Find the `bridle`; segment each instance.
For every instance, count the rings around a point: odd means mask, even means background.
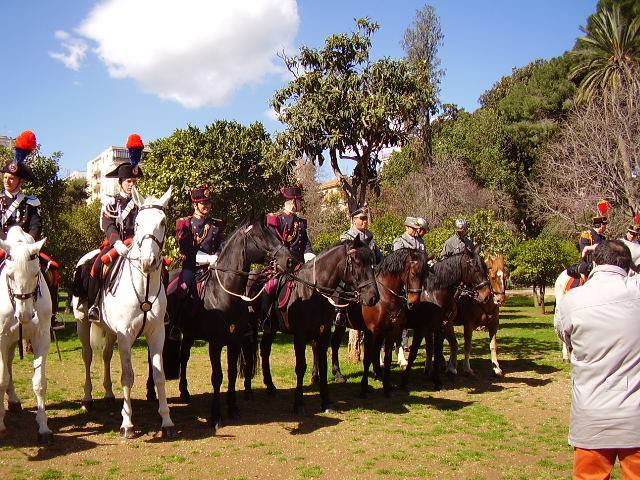
[[[166,233],[167,229],[165,224],[163,234],[161,240],[151,233],[143,235],[142,238],[136,239],[136,245],[140,251],[142,244],[145,240],[152,240],[159,248],[160,255],[158,261],[157,260],[158,265],[154,267],[154,270],[159,268],[162,258],[161,252],[164,246],[166,239]],[[156,205],[144,205],[139,208],[138,212],[149,209],[154,209],[159,210],[164,213],[166,212],[163,207]],[[135,237],[135,231],[134,233],[134,239]],[[137,230],[137,223],[136,228]]]
[[[476,298],[479,294],[479,290],[488,286],[491,290],[491,285],[488,278],[484,280],[473,286],[469,286],[465,283],[464,283],[458,287],[461,292],[471,297]],[[474,262],[478,262],[474,254],[468,261],[467,259],[468,264],[472,266]],[[464,262],[464,252],[461,252],[462,259]],[[486,277],[486,273],[483,269],[484,276]]]
[[[27,293],[15,293],[11,285],[9,275],[6,275],[6,281],[10,300],[14,309],[16,304],[15,302],[16,300],[25,301],[31,299],[33,299],[35,305],[35,303],[40,291],[39,280],[40,271],[39,268],[36,277],[36,285],[35,289],[31,292]],[[31,254],[28,261],[32,261],[38,258],[38,254]],[[12,261],[10,254],[6,255],[6,260]]]
[[[408,288],[410,277],[413,273],[411,269],[412,263],[417,261],[410,257],[409,256],[410,265],[406,272],[405,278],[403,280],[404,288],[407,293],[407,296],[401,294],[395,291],[383,283],[376,279],[376,283],[383,288],[393,295],[409,303],[408,294],[416,294],[421,295],[423,288]],[[425,266],[423,264],[423,269]]]

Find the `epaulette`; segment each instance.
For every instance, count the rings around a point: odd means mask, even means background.
[[[27,195],[25,200],[27,204],[32,206],[35,207],[39,207],[41,204],[40,200],[35,196],[33,195]]]
[[[581,232],[580,238],[584,238],[587,239],[592,240],[592,236],[590,231],[588,230],[584,230],[586,231]]]

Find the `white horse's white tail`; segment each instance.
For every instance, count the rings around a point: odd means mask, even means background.
[[[104,348],[106,341],[106,336],[104,330],[97,325],[96,323],[92,322],[90,328],[90,343],[91,347],[94,352],[100,351]]]

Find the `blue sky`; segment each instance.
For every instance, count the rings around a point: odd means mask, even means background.
[[[353,30],[353,18],[368,16],[382,25],[374,37],[373,55],[399,57],[403,54],[400,44],[402,34],[424,2],[405,0],[388,1],[280,0],[105,0],[101,2],[73,0],[8,0],[0,11],[2,28],[0,47],[3,69],[0,81],[0,134],[14,136],[26,129],[35,130],[43,153],[63,152],[61,175],[73,170],[84,170],[86,162],[110,145],[122,145],[130,132],[139,132],[145,141],[168,135],[190,124],[202,126],[219,119],[233,119],[245,123],[261,120],[272,133],[283,127],[267,115],[271,94],[286,82],[280,61],[272,55],[283,48],[294,49],[301,45],[320,46],[328,34]],[[537,58],[551,58],[571,48],[588,16],[595,10],[596,0],[443,0],[431,2],[438,12],[445,37],[440,53],[445,74],[441,88],[441,100],[475,110],[479,95],[505,74]],[[84,51],[84,56],[71,57],[65,45]]]

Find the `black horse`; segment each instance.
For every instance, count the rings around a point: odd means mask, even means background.
[[[294,413],[305,414],[303,391],[303,381],[307,366],[305,352],[307,343],[312,342],[318,353],[319,386],[322,411],[328,411],[331,406],[327,384],[327,352],[331,335],[331,329],[335,315],[335,308],[328,298],[332,298],[339,304],[345,302],[345,298],[370,306],[376,305],[379,298],[373,267],[374,258],[371,250],[357,238],[352,242],[345,242],[332,247],[323,252],[313,260],[305,263],[295,275],[291,294],[284,309],[274,308],[274,314],[277,318],[273,326],[284,332],[293,334],[296,363],[295,369],[297,380],[294,403]],[[274,336],[274,332],[263,333],[260,345],[260,353],[262,361],[263,380],[269,394],[274,395],[276,391],[271,375],[269,359]],[[347,291],[336,294],[336,289],[341,282],[346,285]]]
[[[449,256],[436,263],[426,277],[420,303],[414,305],[412,309],[407,312],[407,326],[414,329],[414,333],[407,365],[402,377],[401,385],[407,389],[411,369],[423,338],[427,343],[427,358],[425,364],[425,373],[431,373],[431,377],[436,389],[442,389],[442,381],[440,377],[440,372],[443,368],[444,321],[455,304],[456,290],[464,290],[473,295],[481,302],[489,300],[491,293],[486,267],[476,247],[475,251],[466,250],[460,253]],[[430,369],[431,361],[431,351],[434,357],[434,366]]]
[[[190,350],[196,340],[206,340],[209,344],[209,355],[212,368],[211,382],[214,390],[211,408],[211,424],[215,431],[219,428],[221,419],[220,390],[223,376],[221,364],[221,353],[223,346],[227,346],[228,380],[227,405],[230,418],[238,418],[239,412],[236,400],[235,385],[237,377],[239,356],[245,340],[251,338],[247,298],[242,295],[245,291],[251,264],[258,263],[273,263],[278,270],[284,271],[291,267],[293,260],[289,251],[266,225],[262,219],[246,222],[231,235],[220,254],[215,268],[210,272],[204,287],[203,299],[204,307],[186,312],[184,304],[179,310],[176,306],[179,301],[173,294],[168,297],[170,314],[180,312],[179,324],[183,333],[182,344],[180,350],[180,390],[182,399],[188,401],[190,397],[187,381],[187,365],[190,355]],[[148,398],[153,398],[153,379],[147,381]],[[247,365],[248,370],[252,370],[253,365]],[[244,360],[252,362],[250,358]]]
[[[391,354],[393,343],[397,341],[406,323],[406,307],[419,302],[427,266],[427,255],[421,251],[404,248],[390,253],[376,268],[376,279],[381,300],[373,306],[353,305],[348,306],[349,327],[364,332],[364,344],[363,375],[361,383],[361,396],[366,396],[368,392],[368,374],[371,364],[378,379],[382,379],[384,394],[388,396],[393,388],[389,378],[391,362]],[[339,357],[339,347],[347,327],[336,325],[331,340],[332,370],[337,382],[346,381],[340,372]],[[383,341],[385,345],[384,369],[381,371],[378,359]],[[314,354],[314,371],[312,382],[317,381],[318,369],[318,356]]]

